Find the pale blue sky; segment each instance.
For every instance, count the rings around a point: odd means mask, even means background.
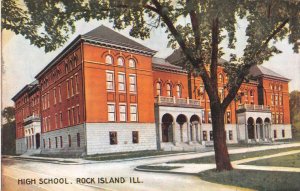
[[[44,53],[43,49],[40,49],[30,44],[28,40],[25,40],[23,36],[10,33],[4,32],[5,38],[9,37],[10,40],[6,40],[2,43],[4,64],[4,70],[2,71],[3,87],[2,91],[3,95],[2,99],[3,107],[14,104],[10,99],[23,87],[34,80],[34,76],[43,68],[68,44],[79,34],[83,34],[103,24],[111,28],[112,25],[107,22],[101,21],[92,21],[87,23],[80,21],[75,25],[77,26],[75,34],[72,35],[66,45],[51,53]],[[292,80],[289,84],[290,90],[300,90],[300,80],[299,76],[300,72],[300,54],[294,54],[292,50],[292,46],[288,44],[287,39],[277,44],[277,46],[284,52],[273,57],[267,62],[262,65]],[[167,47],[167,39],[163,29],[157,29],[152,31],[151,38],[146,40],[134,39],[138,42],[158,52],[156,56],[164,58],[171,54],[173,50]],[[244,30],[246,26],[246,22],[240,22],[238,26],[238,31],[237,35],[238,41],[237,47],[234,53],[241,54],[244,46],[246,38],[244,35]],[[123,35],[131,38],[128,33],[128,30],[119,31]],[[224,58],[228,59],[229,52],[227,50]]]

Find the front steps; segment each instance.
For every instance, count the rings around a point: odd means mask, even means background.
[[[29,156],[36,155],[41,153],[41,149],[30,149],[28,150],[24,153],[20,156]]]

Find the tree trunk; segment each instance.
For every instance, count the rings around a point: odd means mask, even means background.
[[[216,167],[217,171],[231,170],[233,169],[230,160],[226,143],[225,125],[224,122],[224,111],[221,107],[221,104],[217,103],[211,103],[212,124],[214,144],[215,156]]]

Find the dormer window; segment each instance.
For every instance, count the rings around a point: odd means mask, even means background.
[[[134,59],[129,59],[129,67],[132,68],[136,68],[136,63]]]
[[[113,59],[111,55],[107,55],[105,59],[105,63],[108,64],[112,65],[113,63]]]
[[[124,66],[124,59],[121,57],[119,57],[117,63],[118,61],[118,66]]]

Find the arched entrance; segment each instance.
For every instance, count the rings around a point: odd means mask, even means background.
[[[254,119],[251,117],[249,117],[247,121],[247,125],[248,135],[248,139],[254,139]]]
[[[263,121],[260,117],[256,119],[256,123],[257,131],[256,130],[257,134],[256,137],[260,139],[263,139],[264,135],[263,128]]]
[[[36,140],[36,149],[39,149],[40,147],[40,135],[38,132],[35,137],[37,138],[35,138]]]
[[[184,141],[183,134],[183,126],[187,121],[187,119],[185,115],[181,114],[177,116],[176,121],[179,125],[180,127],[180,141],[183,142]]]
[[[191,141],[196,141],[194,140],[200,141],[199,134],[199,129],[200,117],[196,115],[192,115],[190,119],[190,124],[191,122],[190,129],[190,133]]]
[[[173,119],[172,115],[171,115],[167,113],[168,114],[164,114],[162,118],[162,142],[172,142],[173,140]]]

